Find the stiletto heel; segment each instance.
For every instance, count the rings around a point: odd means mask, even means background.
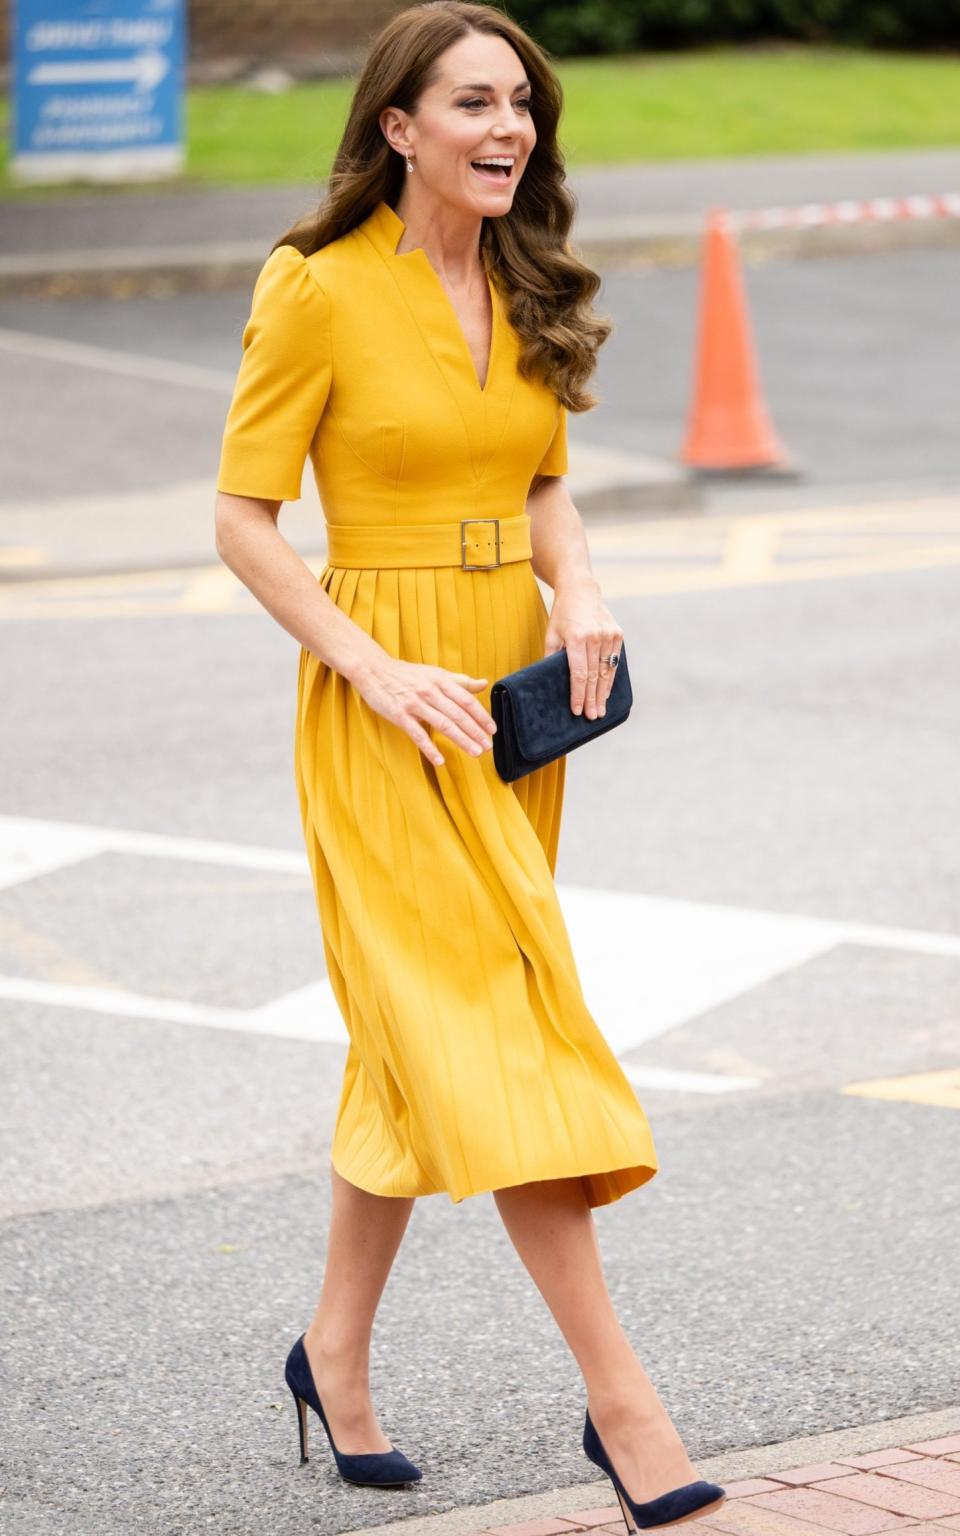
[[[583,1435],[583,1449],[587,1457],[609,1476],[616,1492],[629,1536],[638,1530],[667,1526],[698,1518],[716,1511],[725,1502],[725,1488],[702,1479],[671,1490],[649,1501],[633,1503],[611,1462],[587,1410]]]
[[[307,1405],[296,1393],[292,1392],[296,1408],[299,1428],[300,1460],[301,1465],[308,1461],[308,1440]]]
[[[301,1335],[289,1352],[285,1366],[285,1380],[294,1398],[298,1416],[301,1466],[308,1460],[307,1406],[316,1412],[324,1428],[340,1474],[347,1481],[368,1486],[398,1486],[421,1479],[422,1471],[394,1446],[387,1452],[350,1454],[340,1452],[335,1445],[315,1384]]]
[[[624,1517],[626,1529],[628,1534],[636,1531],[636,1527],[631,1518],[630,1513],[625,1504],[623,1495],[618,1488],[614,1488]]]

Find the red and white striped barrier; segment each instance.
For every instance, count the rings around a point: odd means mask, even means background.
[[[767,229],[829,225],[952,217],[960,217],[960,192],[955,191],[932,195],[919,194],[902,197],[880,197],[862,200],[843,200],[825,203],[812,203],[728,213],[727,218],[739,229]]]

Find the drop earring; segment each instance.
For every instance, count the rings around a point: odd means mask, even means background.
[[[413,173],[413,162],[411,156],[407,155],[406,157],[406,169],[408,173]]]

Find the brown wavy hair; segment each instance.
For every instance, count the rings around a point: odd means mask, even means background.
[[[596,367],[596,353],[613,329],[610,319],[594,313],[590,304],[600,285],[601,277],[572,253],[568,236],[577,204],[565,181],[565,166],[556,138],[563,102],[561,85],[544,52],[513,19],[494,6],[455,0],[429,0],[399,10],[374,37],[360,75],[321,206],[292,226],[271,248],[292,244],[307,256],[344,235],[365,219],[382,199],[395,208],[404,178],[404,161],[387,142],[378,119],[390,105],[414,115],[421,93],[436,80],[436,61],[447,48],[471,32],[500,36],[516,51],[532,84],[532,115],[537,137],[508,214],[483,220],[480,243],[481,261],[506,302],[508,316],[522,343],[518,363],[523,378],[541,378],[573,413],[588,410],[600,400],[582,387]]]

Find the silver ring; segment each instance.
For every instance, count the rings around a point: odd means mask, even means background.
[[[619,664],[619,653],[612,653],[607,656],[602,656],[598,659],[602,662],[606,662],[614,668]]]

